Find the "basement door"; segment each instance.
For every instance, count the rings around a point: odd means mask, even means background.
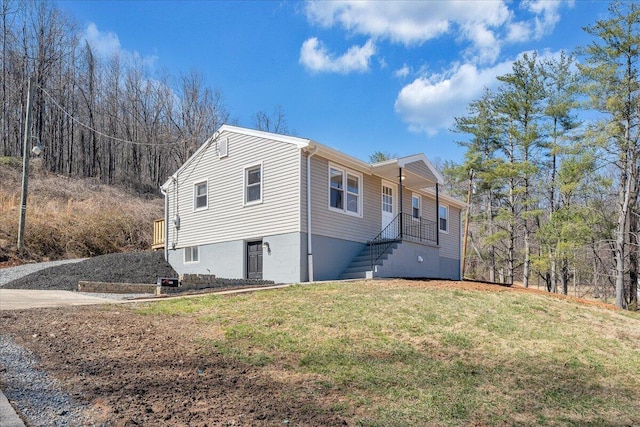
[[[247,279],[262,279],[263,262],[262,241],[254,241],[252,242],[247,242]]]
[[[382,226],[381,230],[383,230],[393,221],[397,214],[397,201],[396,203],[397,195],[397,185],[384,181],[382,183],[381,205],[382,207]]]

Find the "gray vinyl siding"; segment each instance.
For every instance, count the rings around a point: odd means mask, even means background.
[[[363,215],[360,217],[337,212],[329,209],[329,195],[328,182],[329,160],[317,155],[311,158],[312,180],[311,188],[312,194],[312,234],[363,243],[373,238],[380,232],[381,224],[380,190],[381,186],[380,178],[362,173],[363,183],[363,189],[361,197],[363,197]],[[339,167],[344,167],[335,161],[330,163]],[[302,229],[306,232],[306,222]]]
[[[459,259],[461,258],[460,249],[461,234],[460,233],[460,209],[452,206],[448,204],[449,212],[449,234],[440,232],[440,256],[444,258]],[[447,203],[441,203],[445,205]]]
[[[460,259],[460,209],[456,207],[452,206],[441,200],[440,205],[447,205],[449,209],[449,218],[448,223],[449,229],[449,233],[440,232],[439,238],[440,248],[440,256],[445,258]],[[436,202],[434,196],[428,196],[422,193],[414,192],[422,196],[422,209],[421,216],[426,220],[437,222]],[[405,188],[403,192],[403,211],[406,213],[411,213],[411,209],[412,195],[414,191]]]
[[[273,235],[300,231],[300,149],[292,144],[229,132],[225,132],[219,138],[229,138],[228,157],[219,160],[215,142],[203,151],[179,174],[177,181],[180,190],[175,195],[175,185],[169,185],[169,218],[173,218],[178,211],[181,219],[181,229],[176,231],[170,219],[169,244],[176,242],[176,248],[243,239],[252,239]],[[245,180],[244,175],[246,166],[262,163],[262,204],[244,205]],[[194,212],[193,184],[204,180],[208,181],[208,209]]]
[[[426,176],[435,181],[437,179],[434,175],[429,169],[426,164],[420,161],[421,162],[413,162],[406,166],[406,170],[415,173],[419,175]]]

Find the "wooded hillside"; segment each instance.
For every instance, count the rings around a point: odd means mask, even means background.
[[[219,92],[205,86],[198,72],[178,76],[150,74],[140,58],[100,57],[82,37],[72,18],[64,15],[53,3],[46,1],[0,0],[1,83],[0,92],[0,153],[4,156],[22,156],[28,79],[32,86],[31,113],[31,145],[43,144],[44,165],[47,170],[68,176],[95,177],[102,183],[123,184],[137,188],[151,187],[155,189],[191,155],[228,117]]]

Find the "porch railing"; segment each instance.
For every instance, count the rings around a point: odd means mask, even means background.
[[[397,242],[403,240],[409,240],[424,244],[437,244],[437,222],[420,218],[416,218],[407,213],[403,213],[396,216],[375,238],[368,242],[370,254],[370,263],[372,271],[376,262]]]
[[[159,219],[154,221],[153,228],[153,234],[152,249],[157,250],[164,249],[165,243],[165,235],[164,231],[165,223],[164,219]]]

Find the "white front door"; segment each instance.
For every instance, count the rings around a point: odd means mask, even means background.
[[[382,181],[381,207],[382,205],[382,230],[384,230],[393,220],[397,215],[397,185],[389,183],[390,182]]]

